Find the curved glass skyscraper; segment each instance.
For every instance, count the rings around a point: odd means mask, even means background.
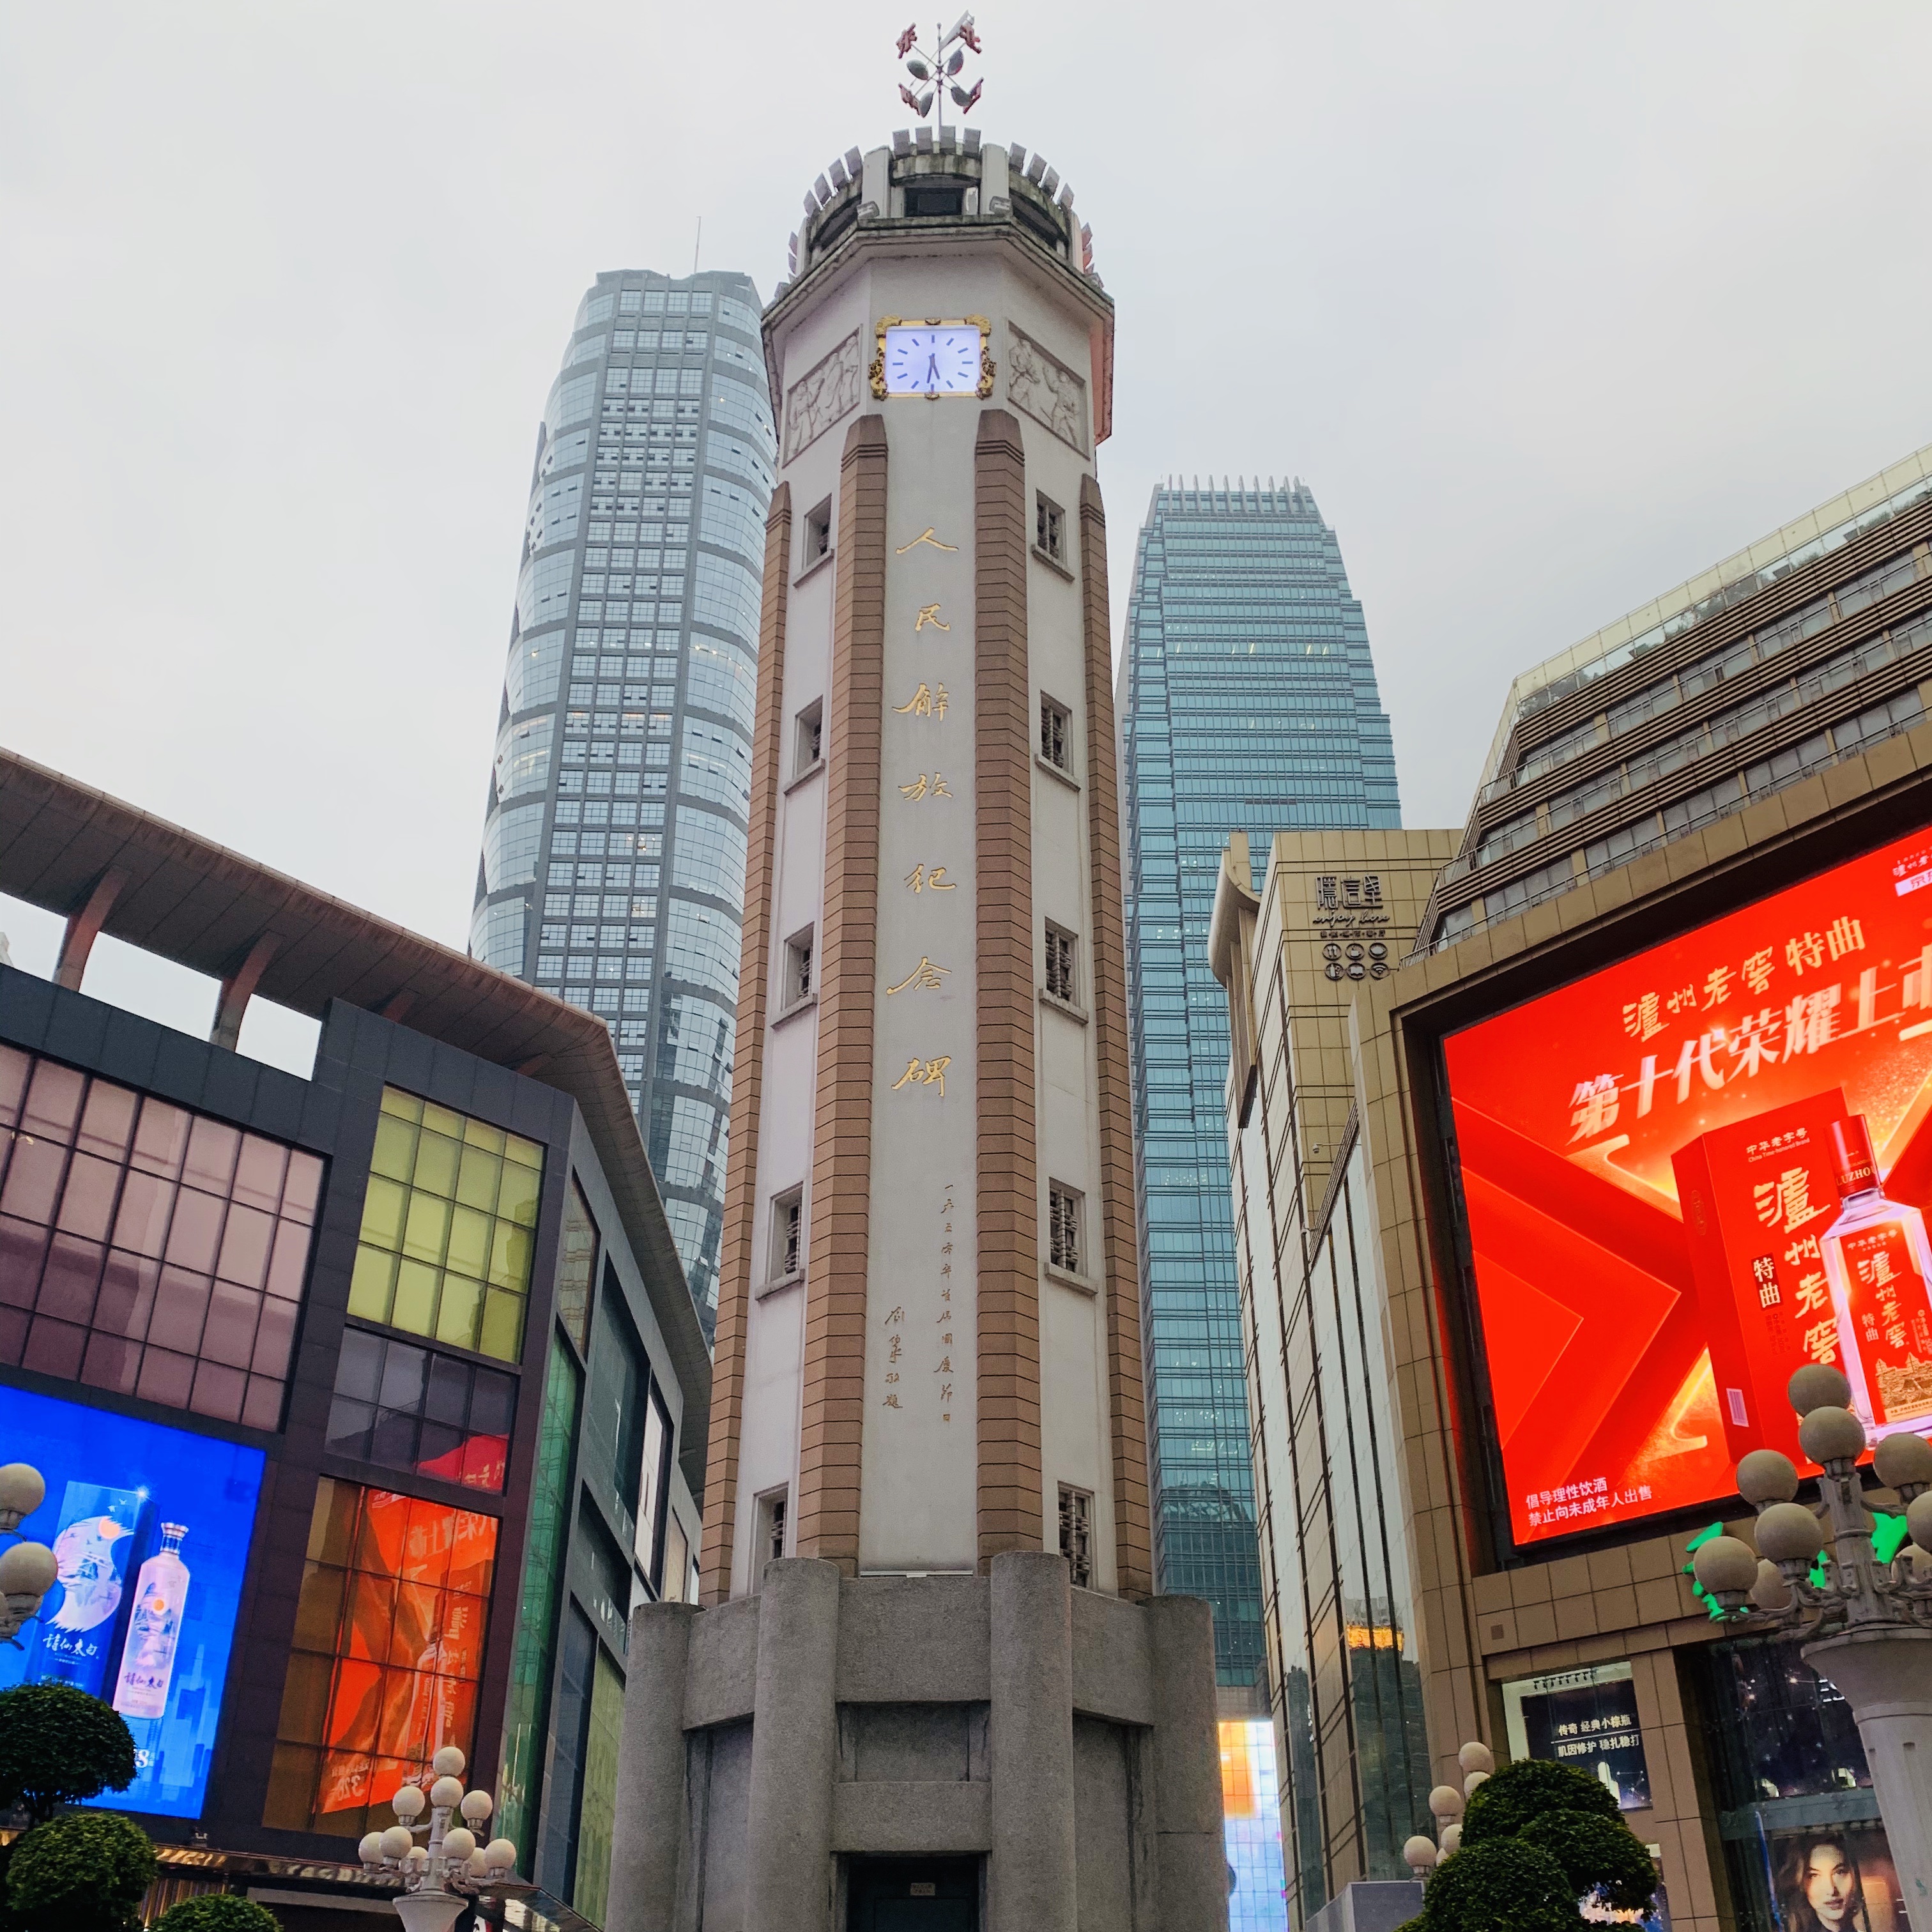
[[[707,272],[682,280],[628,271],[602,274],[586,297],[543,415],[531,488],[472,930],[472,954],[601,1016],[608,1024],[706,1334],[714,1318],[737,982],[764,544],[776,452],[754,285],[741,274]]]
[[[1390,727],[1380,703],[1361,607],[1351,592],[1336,537],[1300,482],[1285,487],[1156,488],[1139,538],[1119,682],[1130,1022],[1156,1560],[1162,1590],[1208,1598],[1214,1607],[1219,1681],[1232,1692],[1265,1684],[1260,1575],[1227,1148],[1228,1016],[1207,957],[1207,939],[1223,845],[1239,830],[1264,858],[1276,829],[1397,826],[1400,817]]]

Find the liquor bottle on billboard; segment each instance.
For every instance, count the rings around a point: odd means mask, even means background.
[[[1881,1184],[1864,1117],[1856,1114],[1834,1124],[1832,1131],[1840,1212],[1818,1243],[1831,1283],[1843,1354],[1841,1367],[1852,1384],[1852,1406],[1871,1436],[1878,1438],[1920,1425],[1932,1412],[1932,1250],[1920,1210],[1887,1198]]]
[[[70,1480],[65,1489],[58,1530],[52,1542],[62,1596],[51,1614],[43,1612],[39,1650],[29,1674],[34,1681],[67,1682],[92,1695],[100,1695],[111,1662],[128,1562],[146,1498],[142,1493]]]
[[[139,1574],[120,1671],[112,1700],[114,1708],[128,1718],[158,1718],[165,1713],[191,1574],[178,1553],[188,1529],[181,1524],[163,1523],[161,1549],[146,1562]]]
[[[1842,1090],[1834,1088],[1705,1133],[1675,1152],[1672,1162],[1702,1330],[1707,1342],[1730,1462],[1760,1446],[1777,1448],[1807,1468],[1786,1390],[1791,1373],[1806,1364],[1839,1360],[1838,1326],[1820,1243],[1839,1202],[1832,1130],[1847,1112]]]

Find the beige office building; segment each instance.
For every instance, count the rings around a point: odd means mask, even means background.
[[[1352,1880],[1401,1876],[1400,1848],[1464,1739],[1574,1763],[1617,1790],[1627,1822],[1654,1850],[1676,1932],[1767,1932],[1788,1919],[1803,1864],[1821,1846],[1856,1871],[1871,1932],[1906,1923],[1862,1752],[1844,1702],[1775,1633],[1716,1624],[1688,1574],[1690,1550],[1742,1510],[1732,1472],[1751,1447],[1796,1448],[1783,1382],[1804,1360],[1838,1360],[1880,1413],[1920,1428],[1918,1317],[1886,1304],[1835,1315],[1820,1245],[1838,1214],[1830,1129],[1862,1117],[1888,1195],[1907,1216],[1932,1206],[1932,904],[1917,896],[1932,880],[1932,451],[1920,452],[1517,680],[1462,831],[1277,836],[1258,892],[1240,838],[1226,857],[1210,946],[1232,1010],[1229,1126],[1290,1900],[1298,1924]],[[1865,1337],[1863,1360],[1844,1346],[1843,1318]]]

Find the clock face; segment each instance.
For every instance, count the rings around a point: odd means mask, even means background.
[[[982,335],[977,325],[961,326],[909,325],[888,327],[885,332],[884,372],[888,394],[961,394],[976,392],[981,377]]]

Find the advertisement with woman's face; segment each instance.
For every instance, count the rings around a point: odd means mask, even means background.
[[[1778,1920],[1784,1932],[1906,1932],[1906,1919],[1898,1904],[1898,1880],[1881,1826],[1859,1824],[1767,1834],[1766,1850]]]

